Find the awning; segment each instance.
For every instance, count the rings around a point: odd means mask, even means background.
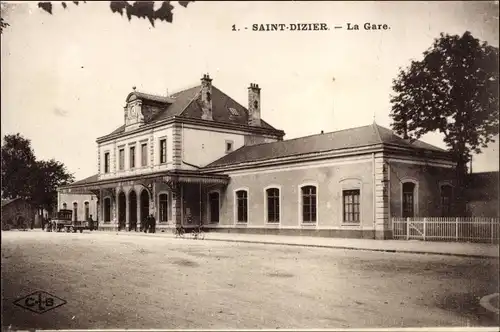
[[[83,193],[105,189],[113,189],[117,187],[130,186],[138,184],[145,185],[149,185],[156,182],[170,183],[174,183],[178,184],[183,183],[193,183],[219,185],[227,185],[229,181],[229,177],[227,175],[212,173],[201,173],[197,171],[185,170],[174,170],[165,172],[132,176],[106,179],[96,181],[65,186],[58,188],[58,191],[62,193]]]

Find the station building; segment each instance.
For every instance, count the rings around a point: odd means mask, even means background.
[[[134,231],[145,216],[153,214],[157,221],[157,229],[165,231],[180,223],[187,227],[202,224],[204,228],[212,231],[391,239],[391,217],[450,216],[453,210],[453,162],[448,152],[419,140],[410,142],[376,123],[350,129],[284,140],[285,133],[262,119],[261,90],[256,83],[248,86],[248,103],[245,107],[214,86],[210,77],[204,74],[199,85],[168,96],[151,95],[132,90],[125,99],[124,122],[114,131],[97,139],[97,174],[58,189],[58,208],[73,209],[75,218],[86,218],[90,215],[98,219],[100,229]]]

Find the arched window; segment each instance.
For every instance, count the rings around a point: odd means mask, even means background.
[[[301,187],[301,196],[302,218],[302,223],[315,223],[317,220],[317,187],[310,185]]]
[[[78,204],[79,203],[75,202],[73,204],[73,221],[77,221],[78,219]]]
[[[403,205],[402,216],[406,218],[411,218],[415,216],[415,187],[416,187],[415,183],[411,182],[405,182],[402,186],[402,203]]]
[[[441,188],[441,212],[443,217],[448,217],[452,215],[452,186],[448,185],[442,185]]]
[[[167,222],[168,220],[168,195],[165,193],[163,193],[159,195],[159,221],[162,222]]]
[[[236,194],[237,222],[240,223],[244,223],[248,222],[248,194],[246,190],[238,190],[237,192],[236,190]]]
[[[267,222],[270,223],[279,223],[280,221],[280,190],[277,188],[270,188],[266,189],[266,198],[267,218]]]
[[[90,215],[89,206],[89,202],[85,202],[84,205],[84,220],[86,221],[88,220]]]

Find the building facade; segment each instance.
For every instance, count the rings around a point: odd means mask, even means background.
[[[100,229],[135,231],[146,215],[153,214],[161,231],[180,223],[188,227],[200,224],[212,231],[378,238],[391,238],[391,217],[446,216],[453,214],[453,162],[446,151],[420,141],[411,142],[395,135],[392,131],[376,124],[289,140],[283,140],[285,133],[264,121],[261,116],[261,90],[257,84],[250,84],[248,91],[248,106],[244,107],[215,87],[209,75],[204,75],[200,85],[166,97],[146,94],[134,90],[126,98],[123,124],[113,132],[97,139],[97,174],[59,189],[58,208],[73,208],[78,219],[82,217],[81,207],[88,206],[88,211],[100,221]]]
[[[16,228],[25,229],[41,226],[35,223],[36,210],[26,199],[18,198],[14,199],[2,199],[1,204],[1,214],[2,230],[7,230]]]

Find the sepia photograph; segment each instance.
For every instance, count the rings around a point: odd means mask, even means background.
[[[1,1],[1,253],[2,331],[51,330],[202,330],[467,331],[496,332],[500,330],[499,83],[499,1]]]

